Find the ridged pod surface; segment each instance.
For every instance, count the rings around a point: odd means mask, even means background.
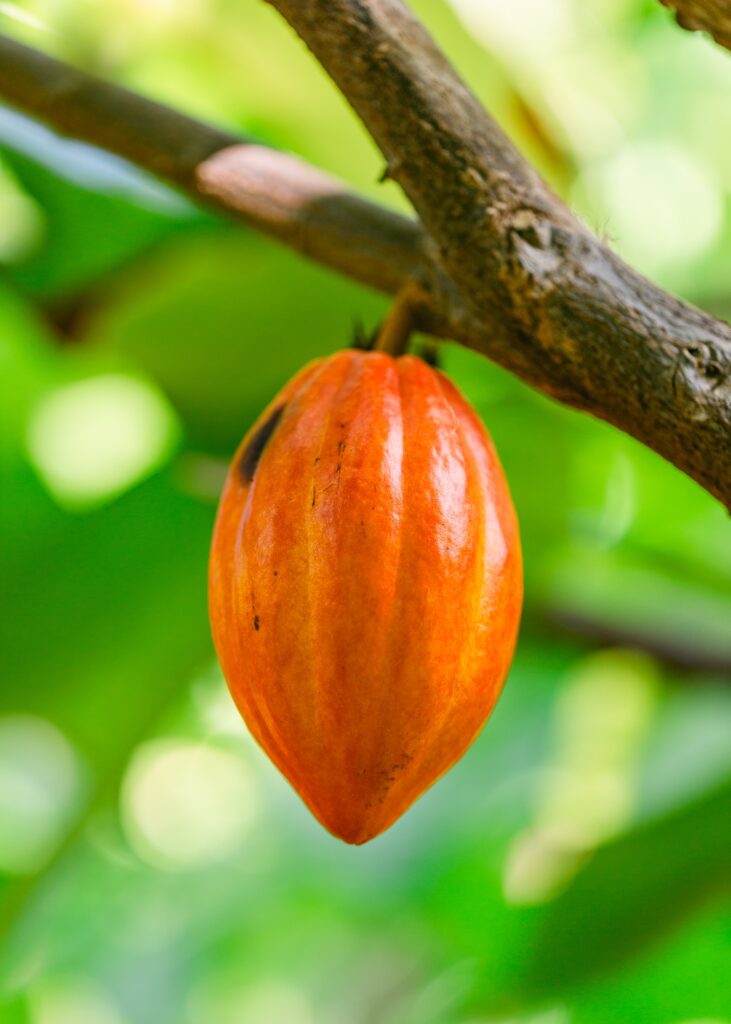
[[[210,608],[214,640],[231,694],[254,737],[327,829],[348,843],[363,843],[385,830],[466,751],[495,706],[513,655],[522,599],[522,566],[516,518],[502,471],[491,442],[475,412],[446,377],[416,357],[348,350],[306,366],[277,396],[244,439],[232,463],[218,511],[210,563]]]

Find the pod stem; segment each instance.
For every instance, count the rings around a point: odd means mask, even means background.
[[[417,319],[415,303],[418,293],[414,283],[407,283],[397,294],[393,304],[381,326],[373,349],[397,357],[404,354],[407,348],[411,334],[415,330]]]

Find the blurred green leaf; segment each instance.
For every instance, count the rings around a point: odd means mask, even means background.
[[[43,233],[35,250],[7,267],[8,277],[24,290],[48,302],[88,288],[173,233],[214,222],[214,218],[118,158],[85,144],[63,139],[38,124],[6,108],[0,107],[0,152],[28,194],[35,200],[44,220]]]
[[[125,495],[109,507],[89,515],[72,518],[58,514],[47,527],[4,559],[5,598],[14,609],[12,619],[0,622],[4,686],[0,694],[0,713],[31,714],[54,722],[92,771],[92,800],[111,795],[132,747],[146,734],[199,667],[212,655],[206,609],[206,562],[213,510],[179,493],[166,473]],[[6,891],[0,916],[14,919],[32,895],[32,879],[18,881]]]
[[[731,891],[731,781],[710,794],[599,849],[568,890],[547,907],[537,920],[535,947],[518,968],[519,985],[529,992],[548,995],[565,991],[623,963],[651,943],[663,939],[690,914],[695,913],[709,901]]]
[[[308,361],[351,344],[357,322],[375,326],[385,307],[385,300],[267,241],[237,233],[213,232],[166,249],[142,269],[90,325],[86,340],[101,349],[111,349],[132,359],[160,384],[182,417],[193,446],[228,453],[236,447],[250,424],[286,381]]]

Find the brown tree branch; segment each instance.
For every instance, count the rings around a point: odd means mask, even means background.
[[[270,0],[300,35],[352,105],[386,157],[391,175],[401,184],[438,249],[441,262],[478,319],[494,333],[478,347],[546,393],[607,420],[654,448],[731,507],[731,327],[662,291],[635,272],[582,226],[521,156],[464,85],[420,23],[400,0]]]
[[[193,198],[238,217],[318,261],[377,289],[393,293],[418,271],[423,261],[423,234],[417,223],[352,194],[343,183],[293,156],[251,143],[84,73],[6,37],[0,36],[0,98],[64,133],[112,152],[181,189]]]
[[[102,82],[10,40],[0,38],[0,96],[57,129],[121,155],[200,199],[278,238],[315,259],[369,285],[393,293],[414,278],[420,286],[416,312],[421,329],[456,339],[490,356],[544,392],[605,419],[645,442],[731,506],[730,400],[731,330],[724,324],[658,290],[626,266],[579,225],[487,117],[407,10],[394,0],[282,0],[276,3],[311,45],[361,115],[388,159],[389,174],[401,182],[433,237],[450,277],[436,259],[437,248],[416,223],[349,193],[342,184],[293,157],[253,145],[114,86]]]
[[[675,12],[676,20],[681,27],[690,31],[703,31],[709,33],[718,44],[731,50],[731,3],[727,0],[660,0],[663,4]]]

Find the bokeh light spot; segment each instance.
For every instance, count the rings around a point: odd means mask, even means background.
[[[716,239],[722,227],[724,213],[722,192],[711,171],[687,149],[668,141],[643,141],[621,148],[615,156],[587,170],[577,183],[575,199],[582,206],[582,192],[597,197],[604,210],[610,236],[621,253],[645,271],[660,274],[665,270],[684,265],[703,254]]]
[[[193,680],[192,693],[195,711],[204,734],[210,737],[228,737],[238,741],[250,741],[253,745],[253,740],[229,692],[218,663],[217,661]]]
[[[510,4],[502,0],[452,0],[452,5],[475,35],[488,46],[518,57],[544,58],[571,37],[573,27],[570,9],[567,0],[511,0]]]
[[[63,506],[77,508],[98,505],[115,496],[150,473],[167,459],[178,436],[177,423],[173,413],[160,393],[144,381],[122,374],[107,374],[73,382],[56,389],[43,399],[31,419],[28,434],[28,446],[32,462],[53,497]]]
[[[45,225],[44,217],[41,209],[34,199],[23,190],[8,169],[0,161],[0,207],[2,214],[0,221],[0,262],[10,263],[24,259],[36,248],[42,239]]]
[[[285,979],[264,978],[253,984],[244,987],[222,979],[203,986],[192,995],[185,1024],[203,1024],[213,1020],[218,1024],[241,1024],[248,1021],[264,1024],[315,1024],[315,1016],[306,992]]]
[[[506,901],[519,905],[547,903],[563,891],[599,843],[618,833],[630,818],[636,797],[638,756],[657,708],[657,670],[651,658],[631,650],[611,650],[596,653],[581,661],[570,674],[556,706],[556,753],[543,773],[535,822],[516,837],[504,868],[503,885]]]
[[[32,1024],[127,1024],[127,1020],[116,1008],[106,992],[98,986],[84,979],[73,978],[46,985],[32,996]]]
[[[3,0],[0,4],[0,16],[10,19],[20,24],[38,31],[48,31],[48,25],[39,17],[10,0]]]
[[[81,805],[85,790],[84,774],[80,762],[71,745],[57,728],[45,720],[31,716],[16,715],[0,718],[0,870],[13,874],[33,873],[43,866],[56,847]]]
[[[136,752],[124,780],[121,797],[122,819],[128,839],[139,856],[155,866],[168,869],[194,869],[225,858],[239,848],[258,812],[255,786],[242,755],[210,744],[183,740],[164,739],[148,742]]]

